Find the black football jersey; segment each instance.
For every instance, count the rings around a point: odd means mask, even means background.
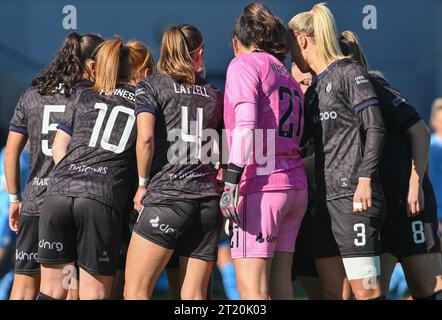
[[[135,102],[135,86],[120,83],[110,97],[102,93],[95,93],[90,86],[84,86],[77,89],[74,98],[69,100],[66,107],[65,115],[58,125],[59,129],[71,135],[71,140],[66,155],[54,169],[47,192],[48,195],[58,195],[89,198],[99,201],[125,214],[127,210],[128,199],[132,194],[132,187],[136,172],[135,146],[136,138],[136,119],[134,114]]]
[[[67,99],[63,93],[58,91],[51,95],[41,95],[36,87],[29,87],[20,98],[16,106],[14,114],[10,123],[9,130],[27,135],[30,143],[30,174],[25,187],[22,204],[21,212],[24,214],[39,214],[40,210],[48,183],[49,177],[54,165],[51,149],[58,123],[62,118],[65,111]]]
[[[349,59],[342,59],[334,62],[323,72],[318,75],[307,91],[305,97],[306,121],[309,127],[306,131],[314,137],[315,145],[315,172],[318,194],[318,200],[330,200],[353,195],[358,184],[359,177],[365,177],[359,173],[364,156],[365,134],[358,113],[368,107],[378,105],[379,101],[368,75],[360,65]],[[372,179],[372,188],[374,194],[382,195],[382,191],[377,173]]]
[[[422,119],[415,109],[399,91],[391,86],[386,79],[373,73],[370,77],[379,99],[387,133],[385,137],[384,147],[379,168],[382,185],[384,189],[387,200],[395,201],[398,199],[405,201],[407,196],[412,165],[412,154],[410,140],[406,131]],[[426,173],[423,180],[424,190],[428,190],[425,196],[426,203],[435,202],[430,180]]]
[[[150,173],[149,196],[145,198],[145,203],[163,198],[176,198],[195,199],[219,194],[216,181],[216,171],[211,160],[212,155],[216,155],[216,144],[220,145],[215,133],[222,125],[223,99],[221,92],[212,85],[204,80],[198,79],[196,84],[190,87],[179,84],[169,77],[155,72],[152,76],[146,78],[138,84],[136,94],[136,114],[148,112],[156,116],[155,129],[155,147],[153,160]]]

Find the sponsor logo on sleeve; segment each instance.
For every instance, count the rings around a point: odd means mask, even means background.
[[[394,107],[398,107],[401,104],[406,102],[406,99],[402,97],[398,96],[397,97],[396,96],[394,100],[393,98],[392,105],[393,103]]]
[[[135,95],[136,96],[146,93],[145,92],[143,88],[142,88],[138,88],[137,90],[136,88]]]
[[[362,76],[357,76],[354,78],[357,85],[366,84],[364,83],[369,83],[368,79],[366,79],[364,75],[360,75]]]

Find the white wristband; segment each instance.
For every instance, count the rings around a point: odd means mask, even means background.
[[[150,178],[147,178],[139,177],[139,186],[147,186],[149,183],[150,182]]]
[[[19,194],[9,194],[9,201],[12,203],[18,203],[22,201],[21,193],[17,193]]]

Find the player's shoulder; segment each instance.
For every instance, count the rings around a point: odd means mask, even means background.
[[[80,98],[88,96],[91,96],[98,93],[93,90],[93,83],[89,81],[83,81],[78,83],[72,88],[70,96],[72,98]]]
[[[141,80],[138,84],[137,87],[145,87],[153,89],[157,88],[160,90],[165,87],[169,87],[171,83],[175,82],[172,78],[157,71],[155,71],[155,72]]]
[[[210,82],[206,79],[197,75],[195,85],[204,87],[211,93],[216,96],[219,95],[223,95],[221,90],[217,87],[211,82]]]
[[[71,90],[70,95],[74,95],[80,93],[84,91],[91,90],[93,86],[93,84],[91,81],[87,80],[83,80],[76,83]]]
[[[397,101],[393,101],[396,103],[406,102],[406,99],[402,97],[400,91],[392,86],[390,83],[382,73],[378,71],[370,71],[369,74],[370,80],[372,83],[375,90],[379,97],[381,97],[385,95],[389,95],[394,94],[392,95],[397,96]]]
[[[373,84],[373,85],[387,87],[391,87],[390,83],[382,73],[378,71],[369,71],[369,77]]]
[[[260,52],[249,52],[251,53],[246,53],[238,56],[231,60],[229,64],[228,70],[233,71],[235,71],[243,68],[248,69],[254,69],[258,70],[260,65],[261,65],[266,62],[269,62],[269,54]]]
[[[30,86],[24,90],[20,98],[20,99],[22,102],[23,103],[34,102],[35,100],[39,100],[41,97],[41,95],[38,88],[33,86]]]
[[[335,70],[345,77],[346,76],[354,76],[355,74],[360,75],[364,75],[364,78],[367,73],[367,72],[360,63],[348,58],[344,58],[335,61],[336,66]]]

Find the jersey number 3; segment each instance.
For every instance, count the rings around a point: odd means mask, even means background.
[[[298,105],[298,121],[296,131],[296,138],[299,139],[301,132],[302,111],[301,98],[299,94],[295,89],[293,92],[294,96],[293,97],[291,90],[283,86],[279,88],[279,99],[280,103],[284,100],[284,96],[287,96],[289,104],[288,108],[281,118],[279,122],[279,136],[287,138],[293,138],[294,132],[294,123],[290,121],[294,112],[294,97]]]

